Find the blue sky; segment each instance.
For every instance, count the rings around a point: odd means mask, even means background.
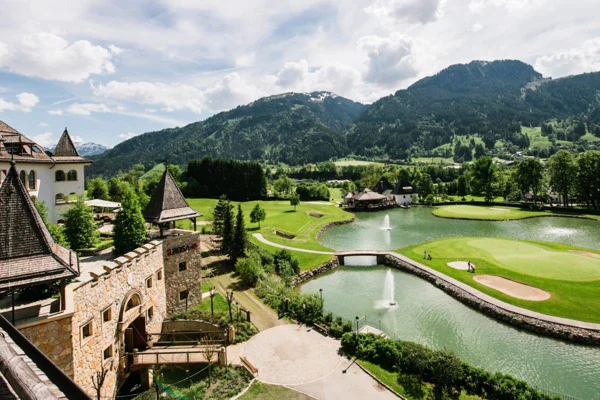
[[[366,104],[453,64],[479,59],[519,59],[535,66],[543,75],[555,77],[600,70],[600,25],[596,21],[600,8],[598,0],[313,0],[291,1],[245,0],[182,0],[118,1],[82,0],[30,1],[0,0],[0,119],[44,145],[55,144],[66,125],[77,140],[100,143],[110,147],[134,135],[190,123],[267,95],[291,91],[327,90]]]

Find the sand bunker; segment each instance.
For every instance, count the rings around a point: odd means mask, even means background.
[[[543,301],[550,298],[550,294],[547,292],[537,288],[500,277],[488,275],[479,275],[472,278],[477,282],[516,298],[533,301]]]
[[[571,253],[573,253],[590,257],[595,258],[600,258],[600,254],[590,252],[579,250],[570,250]]]
[[[447,263],[448,266],[455,269],[467,271],[468,269],[468,262],[464,261],[454,261],[456,262],[451,262]]]
[[[488,208],[491,210],[505,212],[511,211],[509,209],[499,208]]]

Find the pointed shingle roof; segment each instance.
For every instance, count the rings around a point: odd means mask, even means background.
[[[162,178],[154,192],[148,204],[142,213],[147,222],[158,224],[179,220],[193,218],[201,215],[190,207],[181,192],[174,179],[166,168]]]
[[[65,129],[53,153],[53,157],[79,157],[79,154],[66,128]]]
[[[382,194],[387,191],[389,190],[390,191],[394,189],[394,187],[389,181],[386,177],[382,177],[373,189],[373,191]]]
[[[78,259],[75,253],[55,243],[27,191],[19,178],[14,161],[0,189],[0,289],[28,286],[70,278],[78,276]]]

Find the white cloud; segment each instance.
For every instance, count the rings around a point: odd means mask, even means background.
[[[107,113],[112,111],[105,104],[99,103],[73,103],[67,107],[65,111],[71,114],[78,115],[91,115],[91,113]]]
[[[39,34],[25,36],[20,43],[10,46],[0,43],[0,67],[4,67],[15,73],[28,76],[36,76],[46,79],[78,83],[88,79],[90,75],[95,74],[113,73],[115,69],[111,61],[112,55],[110,51],[100,46],[92,45],[88,40],[80,40],[70,44],[64,39],[52,33],[37,33]]]
[[[501,7],[505,8],[509,11],[516,11],[521,10],[528,7],[540,4],[547,0],[471,0],[469,4],[469,8],[471,12],[476,13],[483,12],[486,8],[491,7]]]
[[[284,66],[272,80],[276,87],[270,91],[276,93],[282,90],[287,91],[305,92],[320,91],[330,91],[343,96],[348,96],[355,93],[358,88],[363,84],[359,71],[347,65],[339,64],[328,64],[312,70],[310,69],[306,60],[303,59],[298,62],[287,62]]]
[[[17,103],[4,100],[3,98],[0,98],[0,112],[5,111],[3,110],[12,111],[31,112],[34,107],[38,104],[39,98],[35,94],[29,93],[21,93],[16,96],[18,102]]]
[[[416,63],[413,53],[414,42],[408,35],[394,33],[388,37],[381,37],[374,35],[363,37],[358,41],[358,48],[366,53],[368,58],[367,67],[367,71],[363,78],[367,81],[381,85],[393,85],[405,79],[413,77],[417,74]]]
[[[157,111],[156,109],[152,108],[147,108],[146,107],[145,112],[152,113],[156,113]]]
[[[122,49],[118,47],[113,44],[112,44],[108,46],[109,50],[112,54],[117,55],[121,54],[123,51]]]
[[[119,137],[124,139],[126,140],[139,135],[139,133],[133,132],[124,132],[119,134]]]
[[[170,107],[164,107],[160,109],[162,110],[161,111],[169,113],[171,113],[175,111],[176,110]]]
[[[47,132],[32,137],[31,139],[42,146],[47,148],[52,146],[56,144],[58,140],[54,138],[53,133],[49,132]]]
[[[200,89],[190,85],[175,83],[169,84],[163,83],[141,82],[130,82],[111,81],[106,84],[99,84],[93,87],[94,94],[105,98],[118,99],[146,105],[158,105],[178,110],[188,110],[197,113],[202,113],[204,106],[204,95]]]
[[[239,56],[235,59],[235,63],[236,67],[244,68],[245,67],[250,67],[254,65],[255,63],[255,53],[247,53]]]
[[[43,122],[38,123],[38,126],[41,127],[48,127],[49,125],[50,124]]]
[[[56,115],[58,116],[63,115],[63,111],[61,110],[50,110],[49,109],[48,114],[52,115]]]
[[[443,9],[447,0],[379,0],[368,7],[364,9],[364,11],[377,17],[384,20],[389,19],[392,21],[403,20],[425,24],[432,22],[440,18],[443,14]]]
[[[473,25],[472,30],[472,32],[476,32],[474,33],[481,31],[483,29],[483,25],[479,22],[477,22]]]
[[[585,41],[581,47],[571,49],[563,51],[559,51],[552,54],[545,55],[537,59],[534,66],[536,70],[547,76],[559,77],[587,72],[591,72],[600,71],[600,38]]]
[[[85,143],[84,142],[84,141],[80,136],[74,135],[75,136],[71,136],[72,140],[76,145]]]

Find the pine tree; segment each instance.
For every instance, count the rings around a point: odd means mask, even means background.
[[[224,221],[226,210],[230,209],[231,205],[228,200],[226,195],[222,195],[219,200],[213,211],[213,232],[218,235],[222,236],[223,230]]]
[[[234,236],[234,218],[231,204],[227,200],[223,213],[223,222],[222,226],[221,231],[222,242],[221,251],[226,254],[231,254],[233,246]]]
[[[124,197],[122,203],[122,208],[115,220],[113,229],[114,233],[115,252],[118,254],[123,254],[143,245],[146,241],[146,233],[145,222],[143,217],[139,200],[134,192],[131,189]]]
[[[98,235],[94,221],[92,210],[83,202],[83,198],[79,197],[75,205],[65,212],[63,216],[65,220],[65,235],[71,249],[75,249],[76,250],[90,248],[94,245],[97,239]]]
[[[238,210],[237,214],[233,239],[233,245],[230,254],[232,260],[236,260],[244,256],[247,245],[247,235],[245,226],[244,217],[241,206],[241,204],[238,204]]]

